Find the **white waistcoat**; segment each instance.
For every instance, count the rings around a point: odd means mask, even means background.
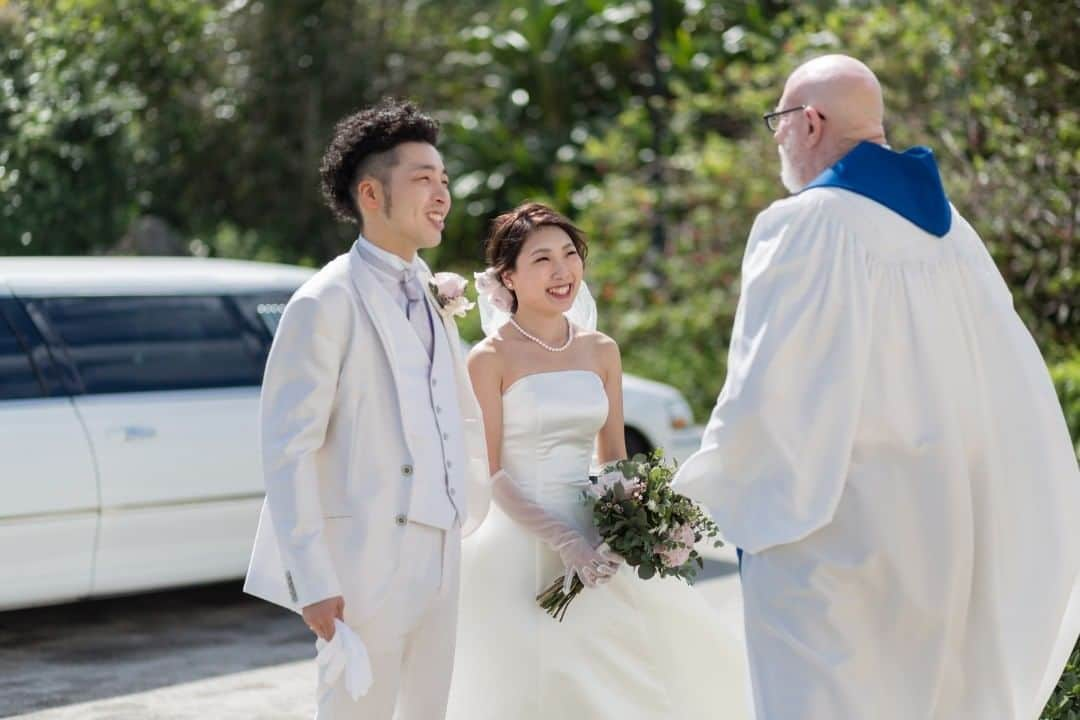
[[[397,313],[389,324],[398,348],[404,351],[397,355],[398,389],[403,427],[413,454],[411,465],[402,469],[403,475],[412,479],[408,520],[448,530],[458,521],[465,490],[465,462],[462,424],[455,383],[455,370],[446,334],[439,325],[437,309],[429,303],[435,333],[431,360],[405,316]]]

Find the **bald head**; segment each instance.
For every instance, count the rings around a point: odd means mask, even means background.
[[[826,55],[807,62],[796,69],[786,82],[782,106],[810,105],[829,121],[825,134],[854,143],[864,140],[880,143],[884,138],[883,122],[884,108],[881,88],[874,73],[862,62],[845,55]]]
[[[885,140],[883,121],[884,108],[881,88],[873,72],[862,62],[845,55],[826,55],[807,62],[796,69],[787,80],[778,109],[806,107],[801,113],[793,113],[782,121],[775,134],[780,150],[783,167],[782,174],[785,186],[795,192],[842,157],[861,141],[883,144]]]

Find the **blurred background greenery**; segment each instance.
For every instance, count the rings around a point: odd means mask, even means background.
[[[774,106],[789,70],[810,56],[836,50],[858,56],[878,72],[886,90],[889,141],[896,147],[927,143],[937,152],[952,200],[978,228],[1016,294],[1017,305],[1052,364],[1077,355],[1080,278],[1075,270],[1080,213],[1079,2],[943,1],[899,3],[666,0],[455,0],[293,0],[289,2],[185,0],[0,0],[0,252],[7,254],[160,253],[240,257],[318,265],[347,248],[354,230],[333,220],[318,196],[317,165],[335,120],[387,94],[412,97],[441,120],[455,203],[443,245],[427,257],[436,266],[466,271],[480,268],[482,239],[491,216],[528,198],[550,201],[587,229],[594,249],[589,271],[605,330],[621,341],[629,370],[670,382],[685,391],[701,418],[721,386],[743,244],[754,215],[782,193],[775,148],[758,115]],[[475,340],[475,321],[464,329]]]
[[[789,70],[811,56],[835,51],[856,55],[877,71],[886,91],[888,139],[896,148],[925,143],[936,151],[952,201],[977,227],[1015,294],[1016,306],[1037,339],[1055,378],[1075,438],[1080,437],[1080,282],[1076,267],[1080,188],[1080,0],[922,0],[907,2],[722,0],[0,0],[0,254],[158,253],[235,257],[318,265],[347,248],[355,231],[333,221],[318,195],[317,164],[337,118],[386,94],[411,97],[440,119],[455,203],[443,244],[426,258],[441,269],[480,270],[484,232],[492,215],[528,198],[549,201],[575,219],[590,237],[589,281],[601,305],[601,328],[621,341],[627,370],[678,385],[703,420],[722,383],[743,244],[755,214],[782,194],[775,148],[758,116],[775,105]],[[1074,661],[1044,717],[1080,718],[1080,669]],[[466,337],[480,336],[475,317],[465,325]]]

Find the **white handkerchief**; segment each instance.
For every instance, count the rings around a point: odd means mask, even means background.
[[[356,633],[339,619],[335,619],[335,634],[329,643],[321,638],[316,641],[318,672],[319,676],[318,698],[321,703],[334,685],[344,675],[345,689],[354,701],[367,694],[373,680],[370,660],[365,645]]]

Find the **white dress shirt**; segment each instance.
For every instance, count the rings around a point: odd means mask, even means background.
[[[419,279],[423,266],[418,256],[414,256],[411,264],[399,256],[376,245],[360,234],[356,240],[362,258],[366,255],[374,256],[376,262],[367,262],[379,282],[410,321],[422,343],[431,357],[433,346],[433,324],[425,298],[422,303],[421,308],[423,312],[419,317],[413,318],[409,317],[409,299],[403,286],[404,278],[408,273]],[[423,293],[422,280],[417,280],[418,289]]]

